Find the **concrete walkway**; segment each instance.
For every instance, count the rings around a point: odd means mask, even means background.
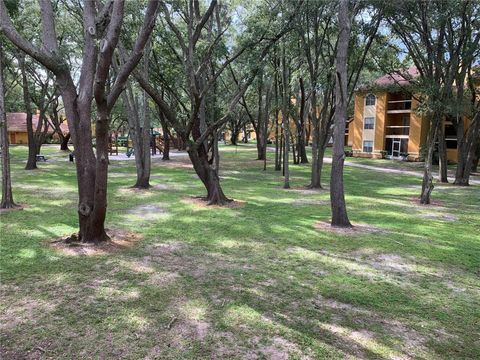
[[[395,169],[375,166],[363,164],[347,161],[345,161],[345,165],[348,166],[360,168],[387,173],[394,174],[405,175],[410,176],[423,177],[423,171],[421,172],[413,171],[409,170]],[[476,176],[470,176],[470,185],[480,185],[480,179]],[[323,162],[331,164],[333,158],[329,157],[325,157]],[[454,183],[454,177],[449,175],[448,179],[450,183]],[[434,178],[438,178],[438,173],[433,172]]]

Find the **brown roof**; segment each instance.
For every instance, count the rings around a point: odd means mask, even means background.
[[[7,122],[7,126],[8,132],[27,132],[27,127],[26,120],[27,116],[26,113],[6,113]],[[32,117],[32,122],[34,132],[38,126],[39,116],[34,114]],[[69,132],[67,124],[64,122],[60,124],[61,131],[65,134]],[[49,126],[48,133],[51,134],[54,132],[52,126]]]
[[[380,86],[397,85],[408,85],[410,82],[410,80],[418,76],[419,72],[415,66],[411,66],[410,68],[405,71],[400,71],[390,74],[386,74],[379,78],[374,81],[374,85]]]

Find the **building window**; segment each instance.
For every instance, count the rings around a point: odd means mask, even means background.
[[[364,129],[374,129],[374,118],[372,117],[366,117],[364,120]]]
[[[445,128],[444,129],[447,149],[456,149],[457,147],[457,132],[455,126],[451,123],[450,122],[445,124]]]
[[[376,99],[375,95],[371,94],[370,94],[366,96],[365,103],[366,106],[374,106],[376,101]]]
[[[373,141],[369,141],[365,140],[364,142],[363,140],[363,152],[371,153],[373,150]]]

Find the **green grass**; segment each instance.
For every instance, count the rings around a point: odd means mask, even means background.
[[[314,228],[316,222],[329,219],[329,191],[309,192],[298,190],[309,180],[309,165],[291,166],[292,190],[281,190],[282,177],[272,169],[271,152],[267,172],[261,171],[262,163],[255,161],[254,145],[221,146],[223,186],[227,195],[247,203],[241,208],[198,208],[181,200],[192,195],[202,195],[204,191],[193,170],[154,160],[152,184],[164,186],[141,193],[124,191],[135,181],[134,161],[111,161],[107,227],[129,230],[142,235],[143,239],[130,249],[102,256],[69,256],[52,250],[45,242],[76,232],[76,178],[73,164],[55,159],[67,157],[52,146],[41,151],[52,159],[35,171],[23,171],[26,147],[12,147],[12,168],[15,200],[27,206],[22,210],[1,214],[1,278],[0,341],[2,358],[86,358],[103,359],[176,358],[180,359],[243,358],[365,358],[475,359],[480,357],[480,193],[478,185],[465,188],[438,185],[432,196],[441,206],[420,207],[411,201],[419,192],[421,178],[384,173],[351,167],[345,169],[346,198],[351,221],[370,225],[376,231],[363,233],[337,234]],[[142,205],[153,205],[155,211],[146,218],[128,213]],[[327,185],[330,168],[327,164],[323,180]]]

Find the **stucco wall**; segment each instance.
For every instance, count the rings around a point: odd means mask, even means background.
[[[377,99],[376,100],[375,125],[375,131],[374,152],[379,154],[381,150],[384,150],[385,144],[385,122],[387,109],[388,93],[380,93],[376,95]]]

